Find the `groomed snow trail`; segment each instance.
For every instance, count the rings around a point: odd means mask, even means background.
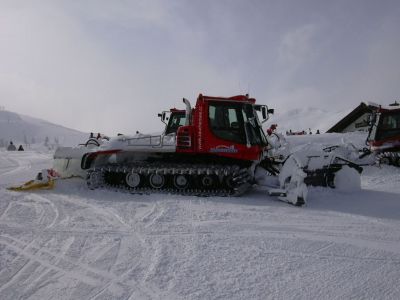
[[[313,189],[307,207],[299,208],[278,202],[260,189],[240,198],[204,198],[168,195],[132,195],[99,190],[88,191],[83,181],[76,179],[58,182],[55,190],[32,193],[8,192],[5,187],[32,178],[37,171],[51,164],[51,155],[32,152],[18,153],[0,153],[0,299],[294,299],[342,299],[351,298],[400,299],[400,200],[398,186],[400,170],[391,168],[369,169],[363,180],[363,190],[354,192],[335,192],[331,190]],[[386,183],[384,190],[376,188],[379,180]]]

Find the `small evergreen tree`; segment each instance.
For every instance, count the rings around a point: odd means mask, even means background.
[[[47,136],[46,135],[44,144],[47,148],[49,145],[49,137]]]

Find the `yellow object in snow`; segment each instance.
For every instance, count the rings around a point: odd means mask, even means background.
[[[37,181],[35,180],[31,180],[20,186],[13,187],[7,188],[8,190],[15,191],[22,191],[41,190],[46,190],[53,189],[53,188],[55,184],[55,180],[54,179],[50,179],[46,182]]]

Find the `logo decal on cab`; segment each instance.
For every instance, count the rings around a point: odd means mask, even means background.
[[[209,151],[209,152],[214,153],[238,153],[238,149],[236,149],[234,145],[229,146],[223,145],[219,145],[214,148],[211,148]]]

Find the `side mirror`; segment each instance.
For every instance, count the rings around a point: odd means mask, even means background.
[[[267,114],[268,110],[267,109],[264,105],[263,107],[261,107],[262,118],[265,119],[267,118]]]
[[[269,118],[269,114],[273,114],[274,113],[274,109],[269,109],[268,106],[264,105],[261,108],[262,120],[263,118],[262,123],[265,123]]]
[[[255,105],[254,108],[256,111],[261,113],[262,120],[261,123],[265,123],[269,118],[269,114],[273,114],[274,113],[274,109],[269,109],[267,105]]]
[[[158,115],[161,119],[162,122],[166,124],[166,123],[168,120],[168,116],[170,112],[163,111],[163,112],[158,114]]]

